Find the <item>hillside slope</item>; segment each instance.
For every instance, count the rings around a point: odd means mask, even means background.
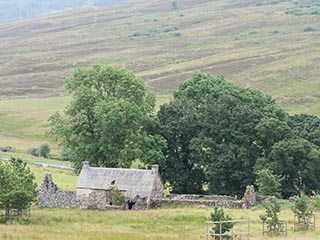
[[[277,0],[251,0],[247,1],[235,0],[177,0],[178,9],[172,9],[172,2],[160,0],[131,0],[131,1],[106,7],[95,7],[79,9],[21,23],[0,26],[0,95],[5,97],[14,95],[41,96],[59,95],[63,93],[63,80],[77,67],[88,66],[95,63],[123,66],[132,70],[144,79],[150,88],[159,94],[168,94],[195,71],[204,71],[215,74],[225,75],[227,79],[243,86],[258,88],[276,98],[277,101],[292,112],[305,112],[320,115],[320,59],[319,55],[320,43],[320,5],[314,0],[293,1]]]
[[[85,6],[102,6],[122,1],[120,0],[75,0],[71,1],[59,0],[0,0],[0,24],[7,22],[12,22],[24,19],[32,18],[33,17],[46,15],[54,12],[77,8]]]

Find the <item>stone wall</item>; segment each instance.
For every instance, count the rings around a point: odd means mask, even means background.
[[[156,198],[151,198],[150,205],[147,203],[147,199],[138,197],[134,199],[126,199],[126,204],[120,207],[112,206],[110,205],[111,197],[111,190],[101,190],[77,189],[77,192],[73,191],[60,191],[57,186],[52,180],[51,174],[47,173],[45,176],[44,181],[41,185],[38,195],[38,207],[78,208],[95,209],[107,210],[105,209],[123,209],[142,210],[157,207],[164,207],[172,205],[194,205],[211,207],[216,206],[220,206],[226,208],[249,208],[257,202],[270,200],[269,198],[256,196],[254,190],[253,186],[248,187],[243,199],[239,200],[229,196],[217,195],[196,195],[192,194],[176,195],[171,195],[167,198],[161,198],[159,194],[155,194]],[[156,188],[154,192],[161,192]]]
[[[211,207],[218,206],[226,208],[243,208],[243,202],[227,196],[220,196],[218,197],[213,195],[211,196],[205,196],[210,199],[208,199],[202,198],[204,197],[199,198],[198,195],[181,195],[181,198],[177,195],[174,196],[176,197],[157,199],[153,199],[152,202],[152,207],[163,207],[175,205],[191,205],[202,206]]]
[[[75,208],[79,207],[79,203],[76,198],[76,192],[74,191],[64,191],[58,190],[58,188],[56,184],[52,181],[52,177],[50,173],[46,173],[44,180],[40,187],[38,194],[38,198],[37,205],[40,207],[50,207],[71,208]]]

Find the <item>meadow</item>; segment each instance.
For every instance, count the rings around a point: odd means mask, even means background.
[[[187,206],[173,208],[155,209],[147,211],[101,211],[74,209],[32,209],[30,217],[23,217],[19,223],[15,223],[4,225],[0,225],[0,239],[50,239],[64,239],[68,240],[75,239],[87,239],[96,240],[100,239],[125,240],[140,240],[149,239],[156,240],[179,239],[198,240],[205,239],[205,222],[210,219],[211,208],[203,208]],[[280,213],[280,219],[288,221],[288,237],[272,237],[262,236],[261,232],[262,226],[258,216],[264,213],[264,210],[260,208],[254,210],[232,209],[225,209],[225,212],[234,219],[250,219],[250,239],[277,239],[300,240],[305,239],[312,240],[316,240],[320,238],[319,223],[319,214],[316,215],[316,230],[309,232],[293,232],[293,216],[291,210],[284,206],[284,210]]]

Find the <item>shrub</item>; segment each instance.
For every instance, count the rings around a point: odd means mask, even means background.
[[[34,176],[27,165],[23,160],[19,159],[11,158],[8,163],[4,163],[0,162],[0,184],[1,188],[0,195],[0,211],[4,209],[5,213],[0,220],[5,221],[13,218],[11,217],[19,218],[23,212],[25,210],[29,209],[32,203],[36,198],[36,185],[34,181]]]
[[[120,206],[125,202],[125,198],[123,193],[119,190],[117,186],[112,186],[111,189],[112,205],[119,206]]]
[[[315,31],[315,29],[309,26],[308,26],[304,28],[304,32],[311,32]]]
[[[35,156],[39,156],[39,150],[36,148],[29,148],[27,151],[27,153],[32,155]]]
[[[309,217],[313,212],[313,206],[309,204],[309,198],[303,193],[299,194],[301,195],[295,202],[295,204],[293,208],[292,209],[293,213],[297,216],[297,222],[294,224],[296,224],[300,227],[296,230],[307,230],[309,226]]]
[[[171,183],[167,181],[166,183],[165,181],[164,192],[164,196],[167,197],[168,197],[173,190],[173,188],[171,184],[169,184]]]
[[[178,28],[174,26],[168,26],[164,28],[163,31],[164,32],[169,32],[176,31]]]
[[[275,176],[272,173],[269,169],[263,169],[256,172],[257,177],[256,180],[256,185],[258,186],[259,192],[260,194],[265,195],[271,195],[279,198],[280,197],[281,183],[280,184],[281,178],[280,180]]]
[[[313,200],[312,206],[315,211],[319,211],[320,209],[320,196],[318,195],[319,196],[315,196]]]
[[[174,32],[176,33],[172,33],[172,36],[176,37],[180,37],[182,34],[179,32]]]
[[[50,150],[51,150],[49,145],[47,144],[42,144],[39,148],[39,154],[40,156],[45,158],[49,158],[49,156]]]
[[[279,223],[279,219],[278,214],[280,211],[280,205],[276,200],[271,203],[265,205],[266,213],[259,216],[262,222],[267,225],[267,232],[272,235],[272,234],[279,235],[282,230],[283,230],[281,225]]]
[[[1,151],[4,152],[14,152],[14,148],[10,146],[4,146],[6,147],[1,147]]]
[[[223,209],[218,207],[214,207],[214,211],[211,214],[211,221],[216,222],[227,221],[232,220],[230,216],[226,215],[225,214]],[[234,224],[233,222],[228,222],[226,223],[221,223],[221,232],[222,234],[229,231],[229,230],[233,228]],[[214,227],[212,228],[212,232],[215,234],[220,234],[220,224],[216,223]],[[220,236],[214,236],[213,240],[214,239],[221,239]],[[224,238],[226,238],[225,236]]]

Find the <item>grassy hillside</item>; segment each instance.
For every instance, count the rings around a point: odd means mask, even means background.
[[[97,63],[123,66],[132,70],[145,79],[149,87],[159,94],[168,94],[195,71],[200,70],[224,75],[230,80],[243,86],[254,87],[273,95],[279,103],[293,111],[319,114],[320,62],[318,51],[320,46],[320,7],[316,0],[295,1],[223,0],[219,1],[205,0],[178,0],[178,9],[172,10],[170,1],[152,0],[133,0],[126,3],[113,5],[109,7],[87,8],[57,14],[17,24],[1,25],[0,30],[0,52],[1,56],[0,75],[0,96],[25,95],[50,96],[62,93],[63,79],[71,73],[72,69]]]
[[[159,102],[165,102],[172,91],[195,71],[204,71],[215,74],[223,74],[231,81],[243,86],[257,88],[271,95],[291,113],[306,113],[320,115],[320,59],[318,54],[320,46],[320,4],[313,0],[296,1],[272,0],[261,1],[257,0],[244,1],[238,0],[177,0],[178,9],[172,9],[171,1],[148,0],[132,0],[127,2],[106,7],[90,7],[56,14],[45,17],[13,24],[0,25],[0,146],[11,145],[19,149],[26,149],[50,141],[44,134],[48,128],[47,119],[53,112],[63,109],[70,99],[63,90],[64,79],[71,75],[73,68],[88,66],[95,63],[127,67],[132,70],[144,79],[148,87],[160,96]]]

